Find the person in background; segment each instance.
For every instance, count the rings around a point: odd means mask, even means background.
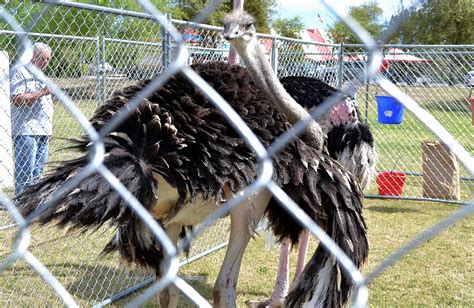
[[[20,67],[10,78],[12,139],[13,139],[15,192],[17,197],[25,187],[39,178],[42,174],[48,155],[48,146],[52,131],[53,104],[51,94],[51,90],[24,67]],[[34,44],[33,51],[33,56],[31,63],[39,69],[43,71],[50,62],[52,55],[52,49],[47,45],[39,42]]]

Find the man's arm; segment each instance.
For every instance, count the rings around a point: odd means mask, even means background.
[[[11,104],[17,107],[27,106],[31,106],[36,100],[44,96],[48,95],[52,93],[50,89],[46,87],[42,89],[42,90],[34,92],[28,93],[23,93],[15,95],[14,95],[10,98]]]

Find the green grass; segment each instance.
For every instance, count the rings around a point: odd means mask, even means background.
[[[472,307],[474,303],[473,283],[474,277],[474,217],[471,215],[411,252],[386,271],[369,286],[370,305],[375,307],[400,305],[407,306],[457,306]],[[33,227],[32,253],[42,261],[70,291],[81,306],[91,305],[108,294],[113,294],[139,280],[141,276],[135,271],[124,273],[117,270],[117,256],[99,257],[99,252],[111,235],[109,231],[102,230],[90,235],[69,234],[51,228]],[[370,246],[369,260],[362,273],[367,274],[385,258],[426,229],[457,210],[459,206],[440,203],[366,199],[364,214],[368,225]],[[250,242],[245,254],[238,285],[238,307],[245,307],[248,300],[262,300],[271,294],[277,269],[278,249],[266,250],[262,236]],[[60,302],[45,283],[21,261],[0,275],[0,306],[29,306],[33,304],[39,306],[59,306]],[[207,300],[212,301],[212,288],[225,253],[223,249],[183,267],[179,273]],[[8,245],[0,247],[0,262],[9,250],[12,233],[0,232],[0,240]],[[180,307],[193,307],[183,295]],[[130,297],[113,305],[121,308]],[[317,241],[312,240],[309,252],[313,252]],[[208,239],[217,232],[209,232],[202,240]],[[291,261],[293,270],[296,255],[294,251]],[[146,306],[156,307],[153,300]]]
[[[418,249],[410,253],[385,272],[369,286],[369,304],[374,307],[399,305],[406,306],[459,306],[472,307],[474,303],[473,283],[474,279],[474,236],[472,232],[474,221],[472,215],[424,244]],[[384,200],[373,200],[366,200],[365,215],[369,230],[370,251],[368,263],[362,273],[367,274],[378,264],[395,250],[430,226],[439,221],[457,209],[459,207],[440,203]],[[263,239],[260,237],[250,243],[245,255],[240,274],[238,288],[238,307],[245,307],[248,301],[265,299],[271,294],[277,269],[278,249],[266,250]],[[218,273],[217,265],[223,260],[224,250],[195,262],[183,268],[182,275],[207,277],[207,280],[191,281],[192,285],[208,300],[212,300],[212,287]],[[291,261],[293,270],[296,255],[294,251]],[[313,241],[309,251],[314,251],[315,241]]]

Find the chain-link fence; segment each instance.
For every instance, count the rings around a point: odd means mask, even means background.
[[[378,157],[376,166],[381,177],[368,188],[366,195],[376,197],[427,199],[448,202],[468,202],[473,188],[472,159],[474,140],[472,133],[472,108],[469,103],[473,85],[468,76],[474,61],[474,46],[379,46],[380,54],[374,53],[373,45],[339,45],[315,43],[261,34],[260,41],[279,76],[300,75],[321,78],[337,88],[357,84],[349,90],[358,103],[364,120],[369,124],[374,135]],[[46,85],[56,85],[54,104],[53,137],[50,143],[50,161],[60,161],[77,155],[74,151],[62,150],[68,143],[67,139],[86,133],[96,138],[82,120],[90,117],[97,106],[105,102],[112,93],[139,80],[157,76],[160,83],[186,64],[228,60],[229,46],[220,35],[221,28],[157,17],[153,12],[139,13],[74,3],[52,5],[21,2],[2,7],[0,50],[6,52],[3,63],[10,60],[10,69],[26,61],[22,49],[31,50],[27,40],[44,42],[53,48],[53,57],[44,74],[50,78]],[[8,96],[2,102],[0,131],[2,152],[0,181],[2,205],[9,211],[0,211],[0,236],[5,244],[0,249],[1,303],[5,305],[29,305],[38,300],[47,305],[59,305],[60,299],[69,304],[76,302],[82,305],[107,303],[152,282],[151,278],[144,273],[119,271],[114,258],[98,258],[98,252],[106,243],[101,239],[110,237],[110,230],[72,237],[65,232],[43,227],[25,228],[22,220],[13,209],[13,157],[10,131],[7,124],[11,118]],[[222,219],[203,234],[207,240],[195,240],[189,261],[226,245],[228,222]],[[379,113],[388,113],[390,119],[394,110],[382,110],[377,99],[391,96],[401,100],[412,113],[405,111],[400,124],[381,123]],[[381,79],[367,78],[364,71],[374,72],[370,65],[377,55],[382,59]],[[445,226],[441,224],[400,250],[401,255]],[[186,295],[194,294],[180,279],[166,276],[159,283],[175,283]],[[247,191],[271,185],[259,178]],[[473,210],[470,204],[452,217],[453,221]],[[2,68],[2,87],[8,79],[8,64]],[[20,245],[30,232],[33,236],[28,247]],[[414,101],[434,117],[426,119]],[[320,234],[315,224],[308,224],[313,234]],[[189,56],[182,60],[183,45],[188,48]],[[392,184],[396,175],[403,178],[403,183]],[[389,266],[393,260],[388,259],[379,269]],[[155,235],[161,234],[157,226],[152,226]],[[19,292],[35,295],[18,297]],[[436,143],[440,138],[448,147]],[[45,265],[51,274],[42,272]],[[215,101],[222,101],[209,93]],[[13,264],[9,261],[22,257]],[[49,284],[42,283],[45,276]],[[114,186],[121,193],[123,188]],[[366,286],[362,282],[359,291]]]
[[[99,11],[51,6],[47,16],[40,22],[32,23],[34,18],[46,7],[42,4],[33,5],[26,1],[10,7],[14,16],[25,30],[32,24],[29,35],[31,40],[43,42],[53,49],[53,58],[44,73],[72,99],[80,111],[89,118],[99,104],[103,103],[113,91],[132,84],[139,79],[150,78],[163,70],[163,63],[170,63],[172,59],[162,59],[163,49],[161,38],[153,41],[162,30],[159,24],[142,14],[123,12],[116,14],[111,10]],[[139,287],[150,283],[152,279],[148,274],[137,272],[124,272],[118,268],[116,259],[98,257],[100,243],[105,246],[104,239],[113,233],[109,230],[99,236],[91,235],[76,237],[52,228],[34,230],[30,251],[49,268],[55,277],[69,277],[67,281],[61,281],[80,304],[90,304],[106,302],[116,294],[123,296]],[[2,274],[2,305],[29,305],[37,299],[46,305],[57,305],[59,300],[50,288],[24,263],[19,262]],[[68,143],[68,138],[84,135],[84,128],[76,121],[74,116],[59,99],[54,99],[53,137],[50,143],[50,161],[58,161],[71,158],[75,152],[62,150]],[[6,151],[8,160],[2,153],[2,189],[8,198],[13,198],[13,164],[10,131],[6,126],[10,121],[9,103],[2,107],[2,143],[2,151]],[[194,244],[189,256],[180,261],[185,264],[224,246],[227,242],[228,220],[221,220],[206,233],[206,240]],[[0,32],[2,40],[1,47],[12,63],[21,51],[21,42],[16,31],[3,21]],[[12,242],[17,231],[8,212],[0,211],[1,238],[5,244],[1,249],[2,262],[8,256]],[[38,297],[16,296],[19,291],[31,294],[42,292]],[[5,79],[8,75],[8,62],[3,73]],[[109,32],[113,24],[117,25],[113,34]],[[106,37],[107,33],[114,37]]]

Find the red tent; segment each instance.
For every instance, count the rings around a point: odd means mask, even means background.
[[[322,45],[304,44],[303,48],[306,54],[305,57],[307,59],[320,62],[329,61],[334,61],[335,59],[332,53],[332,48],[326,45]],[[320,43],[327,43],[324,34],[321,29],[316,28],[312,29],[306,29],[302,31],[301,36],[303,40],[308,40]]]

